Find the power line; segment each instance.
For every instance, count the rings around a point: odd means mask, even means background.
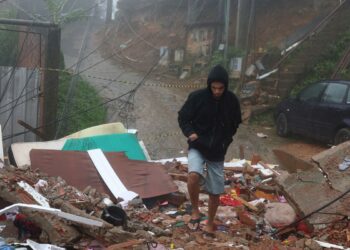
[[[17,102],[14,106],[12,106],[9,108],[5,110],[0,112],[0,115],[6,113],[14,108],[15,108],[20,105],[27,102],[28,101],[32,99],[33,99],[41,94],[40,92],[39,94],[35,94],[34,96],[26,98],[25,100],[21,102]],[[18,99],[13,100],[5,105],[1,107],[0,108],[4,108],[10,105],[18,100],[18,101],[23,97],[25,97],[29,93],[34,91],[40,88],[41,87],[38,87],[36,88],[28,91],[24,94],[23,94],[16,98]]]
[[[28,85],[33,75],[34,75],[35,69],[33,70],[32,71],[23,88],[20,94],[20,97],[26,89],[26,88]],[[16,108],[12,108],[12,109],[5,123],[4,124],[2,129],[5,130],[6,126],[7,126],[8,122],[10,119],[15,109]],[[17,98],[15,106],[16,106],[20,98]]]
[[[290,224],[286,226],[279,229],[273,233],[272,234],[273,236],[277,234],[290,227],[292,227],[296,225],[300,222],[306,219],[314,214],[319,212],[331,205],[345,196],[349,193],[350,193],[350,189],[349,189],[334,199],[317,209],[301,218]]]
[[[148,87],[170,88],[185,89],[194,89],[203,88],[207,86],[204,84],[194,84],[189,81],[184,81],[186,82],[172,83],[174,82],[164,83],[166,82],[158,83],[149,83],[145,82],[143,86]],[[119,74],[116,78],[112,79],[103,78],[90,75],[87,75],[87,77],[93,78],[105,81],[108,81],[105,86],[101,87],[103,88],[96,93],[98,93],[109,87],[111,83],[115,82],[115,83],[131,85],[135,85],[139,84],[135,82],[130,82],[122,80],[118,80],[125,72],[124,70],[123,72]],[[39,96],[43,93],[39,92],[29,97],[25,100],[19,103],[16,104],[19,105],[30,100]],[[0,110],[5,108],[17,100],[13,100],[13,101],[7,103],[0,107]],[[27,91],[27,94],[35,91],[40,89],[40,87],[38,87]],[[5,110],[0,112],[0,115],[7,112],[9,110],[11,110],[11,108]],[[57,88],[53,89],[50,88],[50,90],[55,91],[56,89]],[[60,71],[62,72],[69,73],[65,71],[64,71]],[[25,95],[22,95],[21,98]]]
[[[10,6],[11,5],[22,12],[23,13],[28,17],[34,20],[36,20],[40,19],[41,21],[45,21],[47,20],[43,19],[39,16],[32,13],[27,10],[23,9],[23,8],[13,1],[9,1]]]
[[[136,92],[142,85],[146,79],[152,72],[157,65],[159,63],[155,64],[154,64],[141,80],[136,87],[129,91],[116,97],[102,103],[86,109],[84,110],[79,110],[71,115],[66,115],[47,124],[46,125],[35,128],[36,130],[39,129],[55,124],[62,121],[62,120],[66,120],[88,112],[102,106],[119,99],[127,95],[131,94],[135,94]],[[5,136],[3,140],[7,140],[16,136],[23,134],[27,132],[23,132],[9,136]]]
[[[23,94],[27,87],[30,82],[30,81],[36,70],[34,69],[32,69],[32,71],[30,75],[27,79],[26,82],[23,87],[21,92],[18,97],[15,101],[14,107],[12,107],[7,119],[3,126],[3,131],[6,128],[10,119],[13,114],[14,111],[17,106],[20,99],[22,98]],[[8,82],[7,82],[6,86],[8,87],[11,80],[11,76],[14,76],[17,66],[17,64],[19,60],[18,59],[14,68],[13,66],[13,70]],[[28,34],[30,33],[26,33],[26,38],[22,45],[22,48],[20,53],[19,56],[21,55],[23,51],[23,47],[28,37]],[[33,49],[30,51],[32,52],[25,57],[29,57],[33,52],[38,45],[38,44],[37,44],[34,49]],[[38,61],[37,63],[41,62],[41,55],[39,55]],[[7,89],[6,89],[3,94],[3,96],[4,96],[7,90]],[[41,43],[39,43],[40,47],[41,47]],[[1,98],[0,102],[1,104],[1,100],[2,100]]]
[[[112,55],[105,59],[97,63],[96,63],[89,67],[81,71],[74,74],[75,75],[80,74],[86,71],[107,60],[113,56],[118,52],[122,50],[118,50],[118,51],[112,54]],[[143,82],[142,80],[141,83],[141,84],[136,87],[134,91],[130,92],[131,94],[129,98],[130,100],[130,98],[134,98],[134,96],[136,92],[136,90],[140,87]],[[138,44],[138,42],[133,44],[132,44],[129,48],[137,44]],[[156,65],[155,63],[155,67],[158,63],[158,61]],[[151,72],[153,69],[152,67],[152,69]]]
[[[84,14],[85,12],[89,12],[89,11],[99,5],[98,4],[97,2],[96,4],[94,4],[90,7],[86,9],[82,10],[81,10],[80,14]],[[41,16],[47,19],[45,20],[50,20],[50,16],[44,15]],[[70,11],[75,11],[71,8],[75,5],[74,3],[71,7]],[[106,1],[107,0],[102,0],[101,4],[102,3]],[[64,23],[63,27],[65,25]]]
[[[127,101],[124,102],[119,112],[119,116],[124,109],[126,109],[127,110],[126,115],[126,120],[128,119],[128,115],[130,114],[129,110],[134,104],[134,102],[135,94],[137,90],[142,84],[142,81],[141,84],[137,85],[135,89],[135,91],[131,92],[129,96],[128,97]],[[122,15],[124,22],[126,22],[129,28],[140,40],[144,42],[148,45],[150,46],[154,49],[158,50],[158,48],[152,45],[135,31],[130,24],[126,19],[124,15]],[[183,1],[184,0],[181,0],[178,5],[174,14],[174,17],[176,17],[176,13],[180,8]],[[157,36],[161,33],[161,29],[156,35]],[[158,61],[154,66],[154,68],[158,65]],[[174,23],[173,21],[171,26],[173,26],[175,22]],[[165,55],[163,54],[162,53],[161,58]],[[130,45],[129,48],[131,47]]]
[[[17,56],[16,62],[12,69],[11,74],[8,81],[7,82],[3,91],[1,94],[0,99],[0,103],[1,103],[6,93],[12,78],[14,75],[15,69],[17,68],[19,61],[20,57],[22,54],[24,47],[25,44],[27,39],[28,39],[29,33],[26,33],[26,36],[21,46],[21,48],[20,52]]]
[[[188,81],[189,82],[175,83],[171,82],[167,83],[149,83],[145,82],[143,86],[148,87],[170,88],[185,89],[194,89],[203,88],[207,86],[203,84],[192,84],[192,83]],[[102,80],[104,81],[108,81],[105,86],[101,87],[103,88],[96,93],[98,93],[102,91],[110,86],[110,84],[114,82],[122,84],[134,85],[138,85],[137,84],[136,82],[129,82],[122,80],[118,80],[125,72],[125,71],[121,73],[114,79],[110,79],[97,77],[89,75],[86,76],[89,77]],[[21,102],[17,103],[17,105],[19,105],[30,100],[39,96],[43,93],[39,92],[29,97],[25,100]],[[13,101],[7,103],[0,107],[0,110],[5,108],[17,100],[13,100]],[[27,91],[27,94],[35,91],[40,89],[40,87],[38,87]],[[7,112],[8,111],[12,109],[10,108],[0,112],[0,115]],[[57,88],[53,89],[50,88],[50,90],[55,91],[56,89]],[[22,95],[21,98],[25,95]]]
[[[156,50],[159,50],[159,48],[154,46],[154,45],[149,42],[146,40],[133,29],[133,28],[125,17],[124,14],[121,13],[121,15],[123,19],[128,26],[131,31],[139,38],[147,44],[147,45]]]
[[[66,97],[66,102],[63,109],[62,113],[62,117],[66,114],[67,110],[67,108],[71,105],[71,101],[73,104],[75,84],[77,76],[76,74],[73,78],[72,76],[70,83],[68,91]],[[78,63],[76,64],[75,73],[79,71],[81,64],[83,60],[82,59],[83,52],[86,48],[87,44],[87,38],[89,29],[90,31],[91,23],[91,18],[90,18],[87,26],[84,33],[84,37],[79,52]],[[56,139],[63,125],[63,121],[58,123],[58,127],[55,134]],[[93,12],[96,13],[96,11]]]
[[[103,46],[102,45],[108,41],[109,37],[112,33],[111,31],[103,40],[99,45],[88,54],[80,59],[83,60],[84,60],[93,54],[99,49]],[[68,70],[72,68],[78,64],[79,62],[79,61],[75,63],[69,67],[68,66]],[[117,32],[118,34],[119,28],[119,23],[118,25],[116,34]]]
[[[38,44],[33,48],[32,48],[30,52],[27,56],[22,58],[19,62],[20,63],[25,59],[26,59],[33,54],[33,53],[38,46],[41,47],[41,37],[40,35],[40,40],[39,44]],[[11,69],[8,70],[5,74],[0,77],[0,81],[4,78],[11,72],[12,72],[13,68],[13,67],[12,65]],[[40,33],[33,32],[21,31],[17,31],[20,32],[33,34],[37,34],[39,35]],[[16,30],[9,30],[7,31],[12,31],[16,32]],[[40,54],[39,56],[40,62],[41,60],[41,56]],[[0,27],[0,30],[8,30],[6,29],[1,29]],[[24,43],[26,42],[25,40]],[[17,58],[19,57],[18,55]],[[41,50],[40,53],[41,54]]]
[[[163,84],[145,84],[145,86],[160,87],[165,87],[186,88],[196,88],[203,87],[202,85],[198,84],[193,84],[189,85],[187,81],[186,83],[188,85],[182,85],[181,83],[176,85],[173,85],[173,83]],[[78,74],[78,75],[90,69],[107,60],[112,57],[121,50],[122,49],[120,49],[108,57],[103,60],[102,60],[79,72],[74,74],[73,76]],[[109,84],[116,81],[116,79],[108,79],[89,75],[87,77],[109,81],[110,82],[106,84]],[[84,57],[83,60],[96,51],[103,43],[107,41],[107,39],[104,40],[104,41],[87,56]],[[176,13],[180,8],[183,0],[180,1],[178,5],[174,14],[173,18],[177,17],[176,16]],[[64,72],[68,72],[67,70],[51,69],[44,69],[47,70],[54,70]],[[134,46],[140,42],[140,41],[129,46],[129,48],[133,47]],[[40,93],[31,97],[32,98],[33,98],[39,95],[40,95]],[[75,64],[71,66],[71,67],[82,61],[80,60]],[[127,83],[124,81],[119,81],[119,82],[123,83]],[[138,84],[136,83],[130,83],[129,81],[129,84]],[[156,35],[157,35],[161,34],[160,33],[159,31]],[[172,25],[173,27],[174,23],[173,21]],[[119,77],[118,75],[117,80]]]
[[[38,87],[28,91],[24,95],[20,94],[18,97],[18,99],[20,99],[25,95],[36,90],[40,89],[40,86],[38,86]],[[16,100],[13,100],[9,102],[5,104],[3,104],[0,108],[0,110],[10,105],[14,102],[16,102]],[[32,48],[30,53],[26,56],[28,57],[35,51],[38,46],[38,44],[33,48]],[[9,109],[6,110],[0,113],[0,115],[7,112]],[[38,59],[41,63],[41,55],[39,55],[39,59]],[[18,105],[24,103],[22,102],[14,106],[15,108]],[[6,71],[5,76],[11,71],[11,70],[7,72]],[[36,95],[31,98],[28,99],[31,99],[36,96]],[[1,79],[4,77],[1,77],[0,80],[1,82]],[[26,99],[25,103],[27,101]],[[40,45],[39,47],[41,47]],[[41,43],[40,44],[41,46]],[[13,71],[13,68],[12,69]]]
[[[81,74],[107,60],[108,60],[114,56],[118,53],[122,51],[124,49],[119,49],[106,58],[92,65],[81,71],[74,74]],[[73,67],[74,66],[75,66],[83,60],[84,60],[92,54],[96,52],[108,39],[104,39],[104,41],[96,48],[86,56],[82,58],[76,63],[70,66],[68,69]],[[128,49],[133,47],[139,43],[141,41],[139,41],[132,44],[128,47],[127,47]],[[183,0],[181,0],[181,1],[176,10],[178,11]],[[160,32],[159,32],[156,34],[154,35],[159,35]],[[88,8],[91,9],[93,8]],[[54,70],[56,69],[51,69]],[[58,68],[57,70],[59,70]],[[175,17],[175,14],[174,15]]]

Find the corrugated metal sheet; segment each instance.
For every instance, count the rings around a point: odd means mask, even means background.
[[[39,100],[38,96],[39,90],[39,71],[36,69],[18,68],[13,72],[12,67],[0,67],[0,98],[3,97],[0,101],[0,122],[2,126],[4,139],[5,137],[26,131],[23,127],[18,124],[16,120],[22,120],[34,127],[38,127],[38,106]],[[7,147],[14,142],[26,142],[35,141],[37,137],[32,133],[27,133],[4,141],[4,147]]]
[[[82,191],[88,186],[95,188],[100,192],[109,194],[111,198],[113,196],[105,184],[95,167],[87,152],[51,150],[44,150],[34,149],[30,151],[31,169],[39,169],[51,176],[60,176],[67,181],[67,184],[74,186]],[[134,160],[130,160],[122,153],[105,153],[106,156],[113,169],[127,189],[139,194],[141,198],[149,198],[167,194],[178,191],[177,187],[172,180],[170,176],[166,172],[165,168],[160,164],[143,161]]]

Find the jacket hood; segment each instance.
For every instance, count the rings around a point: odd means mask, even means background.
[[[213,67],[209,73],[207,81],[207,85],[210,91],[210,86],[212,82],[219,82],[223,83],[225,87],[225,92],[228,88],[229,78],[226,70],[223,66],[219,65],[217,65]]]

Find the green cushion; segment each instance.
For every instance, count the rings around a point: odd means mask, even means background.
[[[64,145],[62,150],[71,151],[85,151],[98,148],[105,152],[125,152],[126,156],[130,159],[135,160],[142,160],[147,161],[146,157],[139,143],[137,137],[133,134],[126,133],[122,134],[114,134],[104,135],[89,137],[74,139],[68,139]]]

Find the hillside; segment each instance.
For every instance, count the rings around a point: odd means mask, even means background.
[[[176,2],[167,0],[159,1],[132,1],[120,0],[116,21],[111,24],[107,35],[111,38],[106,51],[114,50],[119,60],[138,70],[149,70],[149,65],[159,60],[161,47],[169,48],[169,67],[164,67],[162,72],[173,73],[172,66],[173,62],[177,67],[179,63],[174,62],[174,54],[176,50],[184,50],[184,61],[180,64],[180,68],[189,65],[194,68],[198,66],[206,65],[211,61],[211,56],[223,39],[222,34],[224,26],[223,18],[216,15],[219,2],[209,0],[203,1],[202,8],[196,15],[197,19],[194,25],[189,25],[188,10],[189,6],[188,1],[182,1]],[[305,34],[335,7],[337,3],[333,1],[308,1],[297,0],[293,1],[267,0],[256,1],[255,7],[251,10],[255,13],[248,22],[252,22],[250,38],[251,52],[252,56],[276,49],[284,49]],[[233,47],[235,43],[237,8],[237,1],[232,1],[229,32],[229,45]],[[193,53],[194,49],[198,51]]]

